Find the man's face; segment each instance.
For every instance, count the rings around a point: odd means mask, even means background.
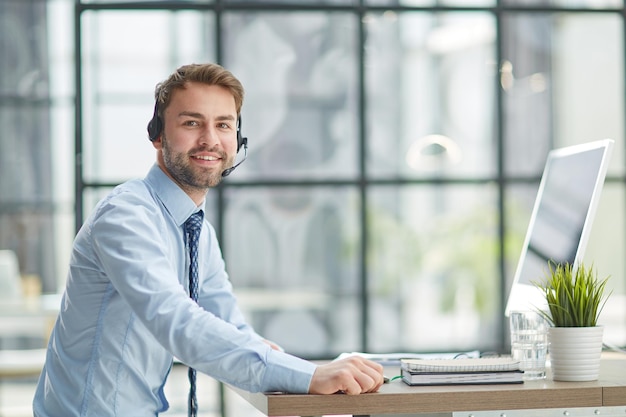
[[[226,88],[218,86],[191,82],[186,84],[186,90],[173,90],[170,103],[163,113],[164,128],[160,137],[153,143],[158,152],[157,160],[162,169],[197,203],[201,202],[208,188],[215,186],[221,181],[223,171],[232,166],[236,155],[237,141],[237,116],[234,98]]]

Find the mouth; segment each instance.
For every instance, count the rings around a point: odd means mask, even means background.
[[[206,155],[208,154],[198,154],[194,155],[190,155],[190,159],[191,163],[200,169],[205,170],[210,170],[219,169],[223,163],[223,159],[220,155],[214,154]]]
[[[193,159],[205,161],[216,161],[222,159],[220,158],[215,156],[203,155],[205,156],[199,155],[201,156],[192,156]]]

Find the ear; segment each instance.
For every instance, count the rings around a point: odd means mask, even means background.
[[[150,142],[152,143],[152,144],[155,149],[160,150],[162,149],[162,133]]]

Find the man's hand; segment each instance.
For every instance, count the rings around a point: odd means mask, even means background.
[[[343,359],[334,361],[327,364],[321,365],[317,368],[312,378],[309,390],[309,394],[331,394],[341,391],[347,394],[355,395],[363,393],[376,392],[384,382],[383,371],[382,365],[357,356],[354,356]]]

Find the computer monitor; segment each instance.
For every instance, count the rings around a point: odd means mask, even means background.
[[[533,283],[545,280],[549,261],[559,264],[569,263],[575,267],[582,262],[603,186],[614,141],[609,138],[599,141],[552,150],[548,155],[511,289],[509,295],[505,313],[507,317],[511,311],[521,310],[548,309],[543,294]]]

